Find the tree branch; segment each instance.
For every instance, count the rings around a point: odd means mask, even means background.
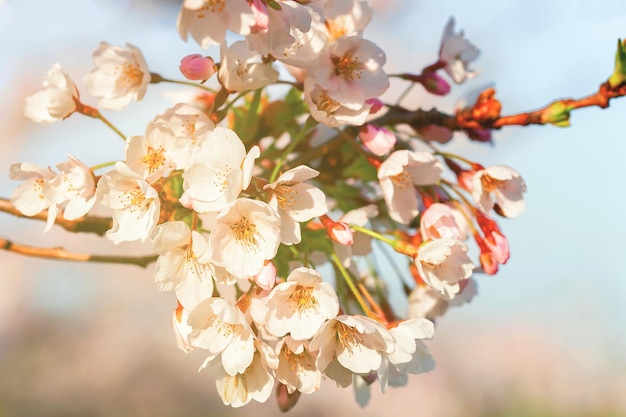
[[[91,262],[135,265],[145,268],[157,259],[157,255],[139,256],[135,257],[129,256],[112,256],[87,254],[70,252],[60,247],[50,248],[44,248],[18,244],[6,239],[0,238],[0,249],[23,255],[41,258],[81,262]]]
[[[100,236],[104,236],[105,232],[112,227],[112,221],[110,218],[91,216],[85,216],[79,219],[70,221],[65,219],[60,215],[55,220],[55,224],[56,224],[69,231],[74,232],[94,233]],[[48,213],[47,209],[33,216],[26,216],[19,212],[7,198],[0,198],[0,212],[4,212],[13,215],[17,217],[35,219],[45,221],[47,220]]]

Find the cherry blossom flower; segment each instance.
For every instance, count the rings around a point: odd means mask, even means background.
[[[309,6],[303,9],[309,14],[308,18],[303,16],[306,20],[306,25],[291,26],[290,31],[290,36],[293,41],[289,46],[279,50],[274,50],[272,54],[274,58],[283,63],[293,67],[288,68],[292,75],[302,83],[304,77],[300,78],[293,73],[294,69],[307,73],[305,68],[309,66],[311,62],[315,61],[319,55],[328,43],[327,28],[321,20],[320,14],[315,13]],[[299,28],[309,28],[304,31]]]
[[[14,180],[20,180],[24,182],[16,188],[11,197],[11,202],[24,216],[33,216],[50,207],[53,203],[46,195],[48,194],[45,190],[50,187],[50,182],[55,177],[55,173],[48,168],[44,168],[34,164],[26,163],[18,163],[11,165],[10,170],[9,177]],[[51,226],[55,217],[50,218],[50,212],[48,220]]]
[[[377,369],[381,366],[383,353],[391,353],[394,349],[394,339],[387,329],[379,323],[367,317],[354,315],[340,315],[326,322],[311,339],[310,350],[319,351],[316,361],[316,366],[327,376],[336,381],[339,386],[347,387],[352,381],[352,374],[366,374]]]
[[[288,333],[296,340],[310,339],[317,331],[325,321],[336,316],[339,311],[339,304],[337,296],[331,285],[323,281],[319,273],[312,269],[301,267],[292,271],[287,278],[287,281],[276,285],[266,300],[268,311],[265,321],[268,331],[274,335],[280,337]]]
[[[325,194],[318,188],[303,182],[319,176],[318,171],[303,165],[287,171],[278,177],[276,181],[264,186],[264,190],[268,190],[272,193],[269,203],[279,214],[281,218],[281,242],[285,244],[299,243],[301,239],[300,223],[322,215],[328,211]]]
[[[140,50],[132,44],[127,43],[125,47],[113,46],[106,42],[101,42],[98,48],[94,51],[93,56],[95,67],[84,77],[89,92],[93,95],[100,98],[99,103],[103,108],[111,110],[121,110],[133,101],[139,101],[143,99],[151,79],[151,75],[146,62]]]
[[[109,171],[101,177],[97,184],[96,193],[98,201],[105,206],[113,209],[113,228],[107,231],[106,236],[115,244],[125,241],[144,240],[149,237],[159,218],[161,205],[158,192],[145,181],[142,176],[134,172],[124,162],[117,162],[114,169]]]
[[[267,18],[267,23],[263,26],[256,25],[251,32],[246,37],[246,41],[250,49],[254,50],[263,57],[267,57],[271,55],[278,58],[295,43],[296,39],[291,33],[293,29],[301,33],[305,33],[309,31],[311,27],[311,16],[309,9],[295,1],[291,0],[282,0],[277,4],[281,5],[279,9],[265,7],[265,11]]]
[[[343,36],[351,36],[357,34],[365,29],[372,18],[373,12],[372,8],[367,0],[332,0],[334,1],[314,2],[309,5],[325,18],[325,23],[331,40],[335,40]]]
[[[91,208],[95,201],[95,180],[92,170],[70,155],[68,161],[58,164],[59,173],[55,174],[52,170],[43,168],[33,164],[23,163],[13,164],[10,169],[10,178],[25,181],[13,193],[11,199],[12,204],[23,214],[27,216],[32,216],[48,208],[46,227],[44,233],[51,229],[62,205],[64,206],[62,217],[67,220],[75,220],[85,215]]]
[[[172,315],[172,325],[175,335],[177,345],[183,352],[188,353],[193,350],[193,346],[190,345],[187,339],[189,334],[191,333],[192,327],[187,324],[187,321],[189,313],[179,302],[177,306]]]
[[[241,91],[258,89],[276,82],[279,74],[277,70],[272,67],[270,63],[264,63],[258,53],[249,50],[245,42],[239,41],[226,48],[225,42],[221,48],[221,56],[222,58],[218,75],[221,84],[227,89],[233,91]]]
[[[196,306],[189,314],[187,322],[192,329],[188,336],[188,340],[191,346],[207,350],[209,354],[200,369],[217,360],[227,375],[236,375],[245,372],[252,362],[255,351],[254,340],[254,335],[242,311],[225,299],[219,297],[207,298]]]
[[[445,314],[449,307],[459,306],[470,302],[477,293],[477,286],[475,280],[471,277],[460,282],[460,291],[453,299],[449,300],[442,298],[439,292],[424,284],[418,285],[411,292],[409,296],[409,303],[408,318],[414,318],[419,317],[426,318],[433,321]]]
[[[522,194],[526,192],[526,185],[519,173],[511,167],[500,165],[496,165],[478,171],[474,174],[472,182],[472,197],[478,208],[486,214],[497,204],[497,212],[506,217],[513,218],[521,214],[525,209],[525,202]]]
[[[405,150],[400,150],[394,152],[383,161],[378,171],[378,177],[385,201],[392,219],[403,224],[409,224],[419,213],[417,196],[414,186],[437,184],[443,170],[441,163],[430,153]]]
[[[386,155],[391,150],[392,150],[396,142],[396,138],[394,134],[387,129],[370,124],[363,126],[359,132],[359,137],[366,148],[375,155],[380,156]]]
[[[289,336],[284,336],[276,345],[276,352],[279,360],[279,364],[276,370],[276,377],[281,383],[285,385],[289,394],[298,391],[305,394],[309,394],[318,391],[321,383],[322,374],[317,368],[315,364],[317,353],[310,350],[310,341],[302,340],[296,340]]]
[[[255,159],[260,155],[259,147],[254,145],[246,155],[244,144],[236,133],[230,129],[218,126],[207,134],[200,148],[198,158],[201,162],[194,165],[185,171],[183,175],[184,182],[183,186],[184,192],[180,199],[184,206],[190,207],[201,213],[218,212],[237,199],[242,190],[248,187]]]
[[[63,213],[63,218],[67,220],[75,220],[85,215],[92,207],[96,200],[96,196],[95,192],[96,188],[95,179],[93,171],[77,159],[70,155],[68,155],[69,160],[56,165],[60,172],[50,182],[50,187],[47,189],[48,197],[54,204],[50,207],[51,214],[55,216],[60,206],[64,204]]]
[[[243,35],[249,34],[252,26],[255,24],[256,18],[247,1],[237,0],[185,0],[178,16],[177,23],[178,34],[185,42],[190,34],[202,48],[206,49],[213,45],[218,45],[224,42],[227,30]]]
[[[167,153],[165,147],[170,136],[166,134],[156,134],[159,129],[151,129],[149,137],[139,136],[132,136],[127,139],[126,150],[126,162],[130,169],[141,175],[147,181],[151,183],[168,174],[172,171],[175,165]]]
[[[457,223],[452,210],[449,206],[441,203],[435,203],[426,209],[422,215],[420,221],[420,231],[423,241],[444,238],[462,240],[463,234]]]
[[[223,369],[219,367],[216,373],[216,383],[217,391],[225,405],[229,405],[236,408],[243,406],[253,400],[263,403],[269,398],[274,387],[274,379],[273,372],[279,365],[278,359],[274,351],[271,347],[259,340],[255,340],[255,350],[251,364],[242,372],[235,374],[230,374]]]
[[[220,265],[237,278],[246,278],[254,276],[263,268],[265,261],[273,259],[277,252],[280,241],[280,217],[268,204],[260,201],[242,198],[234,201],[224,210],[220,213],[216,220],[216,225],[211,232],[210,240],[213,251],[213,259],[216,264]]]
[[[199,233],[191,230],[187,224],[181,221],[174,221],[161,224],[156,226],[151,237],[155,252],[160,255],[157,259],[154,274],[154,279],[160,291],[175,291],[179,301],[186,309],[190,311],[203,300],[212,296],[214,287],[212,270],[210,264],[199,260],[209,249],[206,239]]]
[[[192,54],[184,57],[181,61],[179,68],[181,72],[187,79],[192,80],[207,81],[216,71],[216,66],[212,58],[203,56],[199,54]]]
[[[43,85],[43,89],[36,93],[27,97],[25,103],[24,111],[26,116],[37,123],[51,123],[61,119],[65,119],[78,109],[79,101],[79,93],[74,83],[66,72],[62,70],[60,64],[56,63],[51,68],[44,77]]]
[[[202,145],[211,131],[215,128],[215,124],[206,114],[196,107],[183,103],[179,103],[162,114],[155,117],[151,123],[146,127],[146,136],[152,142],[160,144],[156,148],[163,146],[168,157],[174,164],[176,169],[185,170],[202,161],[200,150]]]
[[[443,238],[427,242],[420,246],[415,262],[420,275],[424,282],[436,291],[439,292],[444,299],[452,299],[460,290],[460,281],[467,279],[471,276],[474,266],[472,262],[467,255],[468,247],[465,243],[454,239]]]
[[[368,99],[377,97],[387,90],[389,83],[388,78],[382,68],[386,60],[384,52],[372,42],[356,36],[342,37],[333,42],[319,55],[314,65],[308,69],[310,74],[331,99],[348,108],[355,111],[360,110]]]
[[[454,34],[454,29],[455,21],[453,17],[450,17],[443,31],[439,55],[441,61],[446,62],[445,70],[456,83],[462,83],[468,79],[473,78],[477,73],[469,69],[469,64],[479,56],[480,52],[478,48],[465,38],[463,31]]]
[[[353,110],[343,105],[329,96],[329,91],[323,88],[311,77],[307,77],[304,81],[304,100],[308,105],[311,116],[319,122],[329,127],[338,127],[344,124],[355,125],[362,125],[366,120],[370,112],[372,104],[367,102],[357,109]]]

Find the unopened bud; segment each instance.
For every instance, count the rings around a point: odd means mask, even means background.
[[[569,119],[570,117],[570,107],[561,101],[558,101],[553,103],[547,108],[542,112],[540,120],[542,124],[549,123],[559,127],[566,127],[570,125]]]
[[[253,14],[255,18],[255,24],[251,28],[251,34],[263,33],[267,32],[269,25],[269,21],[268,10],[266,4],[261,0],[251,0],[250,7]]]
[[[359,137],[364,145],[369,151],[378,156],[383,156],[390,152],[393,148],[396,142],[396,137],[392,132],[384,128],[375,126],[376,125],[368,124],[361,128],[359,133]]]
[[[264,290],[270,290],[274,287],[276,280],[277,273],[275,265],[270,261],[266,261],[260,272],[255,276],[254,275],[254,280],[257,285]]]
[[[374,114],[381,110],[384,105],[381,100],[380,100],[376,98],[374,98],[366,100],[366,104],[371,104],[370,113],[370,114]]]
[[[423,86],[426,90],[432,94],[443,96],[449,93],[451,88],[449,84],[440,76],[434,72],[427,72],[420,75],[419,81]]]
[[[346,246],[352,245],[354,241],[354,237],[349,225],[343,222],[336,222],[326,215],[320,216],[320,218],[324,227],[326,228],[327,232],[331,239],[340,244]]]
[[[611,88],[615,88],[626,81],[626,40],[622,41],[618,39],[617,51],[616,51],[614,71],[608,81]]]
[[[182,74],[189,80],[204,81],[210,78],[216,71],[216,67],[212,58],[203,56],[199,54],[193,54],[184,57],[181,61],[179,68]]]

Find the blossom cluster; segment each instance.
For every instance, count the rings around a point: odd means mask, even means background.
[[[153,275],[158,290],[173,292],[176,298],[172,321],[181,350],[203,349],[207,356],[202,366],[215,369],[217,390],[224,403],[234,407],[268,399],[276,385],[280,407],[289,409],[301,394],[315,393],[325,377],[343,387],[354,386],[359,403],[366,403],[371,383],[378,379],[381,391],[407,383],[407,375],[430,371],[435,365],[423,341],[434,336],[434,321],[450,307],[471,300],[477,290],[473,272],[493,274],[509,259],[509,246],[493,215],[511,218],[523,213],[525,185],[518,171],[505,165],[485,166],[437,150],[434,143],[448,141],[453,133],[440,125],[423,126],[408,138],[393,125],[376,122],[386,107],[380,98],[391,82],[383,69],[386,55],[375,43],[362,37],[374,11],[366,0],[303,1],[283,0],[183,0],[176,27],[182,39],[193,38],[201,48],[219,46],[220,62],[199,53],[181,58],[180,72],[203,92],[190,102],[178,103],[154,117],[140,134],[125,137],[96,108],[83,104],[76,85],[58,63],[45,76],[43,89],[26,99],[25,115],[38,123],[50,123],[78,113],[103,120],[125,139],[125,153],[119,160],[89,168],[73,156],[57,165],[58,172],[23,162],[11,166],[10,178],[23,181],[12,195],[12,204],[27,217],[47,210],[47,231],[59,218],[80,223],[96,203],[110,211],[112,226],[105,235],[114,244],[136,241],[148,242],[158,256]],[[133,45],[113,46],[103,41],[93,54],[94,69],[85,76],[86,87],[102,109],[121,110],[143,98],[150,83],[174,82],[150,71],[141,51]],[[445,28],[437,62],[411,79],[435,94],[446,94],[450,87],[438,71],[443,70],[458,84],[476,75],[469,67],[479,50],[460,33],[455,33],[452,18]],[[391,308],[381,271],[364,267],[366,257],[389,247],[404,256],[406,271],[414,283],[407,289],[408,317]],[[281,99],[270,101],[263,88],[280,82],[294,87]],[[336,279],[321,275],[324,263],[330,263]],[[292,75],[291,81],[279,80],[279,65]],[[480,254],[474,262],[469,252],[472,238]],[[241,37],[229,44],[228,31]],[[374,240],[384,245],[374,250]]]

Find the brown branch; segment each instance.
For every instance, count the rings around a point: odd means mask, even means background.
[[[44,248],[18,244],[6,239],[0,238],[0,249],[27,256],[49,259],[51,259],[80,262],[90,262],[137,265],[144,268],[155,261],[157,257],[156,255],[140,256],[135,257],[129,256],[112,256],[87,254],[70,252],[58,247],[52,248]]]
[[[100,236],[104,236],[105,232],[112,227],[112,219],[103,217],[85,216],[79,219],[70,221],[65,219],[60,215],[55,219],[54,223],[71,232],[75,232],[94,233]],[[4,198],[0,198],[0,212],[4,212],[13,215],[17,217],[28,218],[45,221],[47,220],[48,213],[47,209],[33,216],[27,216],[18,211],[8,199]]]
[[[415,129],[419,129],[429,125],[437,125],[453,130],[482,129],[499,129],[505,126],[516,125],[520,126],[535,125],[544,125],[550,123],[555,123],[555,112],[558,105],[562,107],[563,122],[569,118],[569,112],[576,109],[596,106],[602,108],[607,108],[611,99],[619,97],[626,96],[626,82],[613,88],[606,82],[599,87],[597,92],[578,99],[560,99],[552,102],[544,107],[537,110],[511,115],[499,116],[500,104],[492,95],[487,94],[480,98],[473,106],[460,111],[455,115],[444,113],[435,109],[427,110],[418,109],[413,111],[397,106],[389,106],[389,111],[384,115],[372,121],[371,123],[382,125],[408,124]]]

